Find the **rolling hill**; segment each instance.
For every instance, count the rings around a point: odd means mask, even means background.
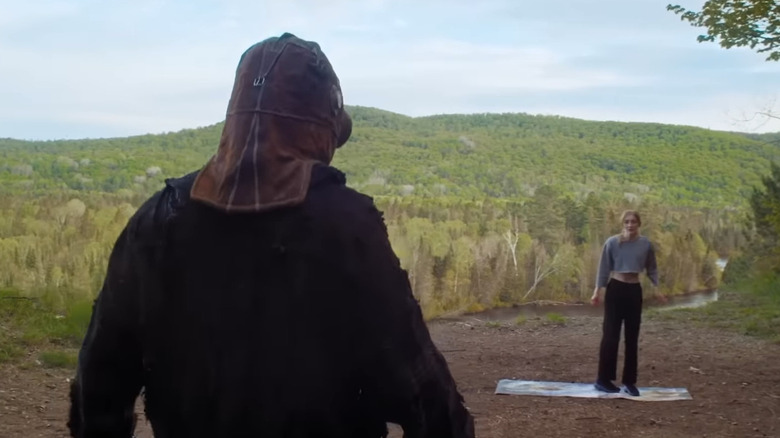
[[[780,160],[780,148],[774,142],[778,134],[754,135],[706,130],[700,128],[648,123],[597,122],[562,117],[508,114],[443,115],[414,118],[368,107],[349,107],[355,124],[351,140],[337,152],[334,164],[346,172],[350,185],[373,195],[444,196],[462,198],[498,197],[522,200],[532,195],[537,188],[548,185],[581,198],[589,193],[655,201],[674,206],[743,208],[752,187],[767,173],[769,160]],[[159,188],[163,177],[176,176],[200,167],[216,149],[223,123],[165,134],[102,139],[32,142],[0,138],[0,180],[6,193],[40,195],[56,191],[123,192],[148,193]]]

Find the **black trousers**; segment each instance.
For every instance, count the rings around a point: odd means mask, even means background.
[[[641,322],[642,304],[643,304],[642,289],[640,284],[626,283],[611,278],[607,284],[604,302],[604,309],[603,332],[600,348],[598,375],[599,381],[611,381],[616,379],[618,351],[622,325],[625,324],[625,354],[622,383],[635,385],[637,381],[638,355],[638,341]]]

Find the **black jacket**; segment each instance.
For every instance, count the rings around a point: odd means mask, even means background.
[[[433,344],[405,273],[390,245],[382,216],[371,199],[345,186],[344,174],[326,165],[315,166],[306,200],[297,206],[260,213],[228,214],[188,198],[195,173],[165,182],[167,186],[142,205],[117,239],[80,354],[77,375],[72,384],[69,426],[73,437],[131,437],[134,425],[133,404],[143,387],[147,414],[157,438],[239,437],[296,438],[386,437],[386,421],[402,425],[406,437],[457,438],[474,436],[473,420],[464,406],[444,358]]]

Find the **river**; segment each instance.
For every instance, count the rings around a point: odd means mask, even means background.
[[[543,316],[553,313],[566,317],[573,316],[603,316],[603,306],[594,306],[588,303],[572,304],[535,304],[530,304],[490,309],[481,312],[463,315],[453,319],[462,320],[475,320],[501,322],[511,322],[522,316],[527,318]],[[644,308],[651,308],[663,310],[700,307],[718,300],[718,290],[688,293],[684,295],[677,295],[669,297],[667,303],[660,303],[655,300],[647,299]],[[440,318],[444,320],[453,318]]]
[[[544,316],[554,313],[565,317],[570,316],[603,316],[603,306],[594,306],[587,303],[579,303],[577,304],[530,304],[490,309],[480,312],[453,317],[441,317],[436,319],[449,320],[453,319],[460,320],[475,320],[501,322],[511,322],[522,316],[526,318]],[[665,310],[700,307],[718,300],[718,290],[707,290],[672,296],[668,297],[667,303],[661,303],[656,300],[646,299],[644,307]],[[722,273],[728,262],[727,258],[719,258],[716,262],[718,268]]]

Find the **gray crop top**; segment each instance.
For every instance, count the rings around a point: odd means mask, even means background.
[[[648,276],[654,285],[658,287],[658,277],[656,257],[653,246],[649,239],[644,236],[639,236],[639,238],[633,241],[619,242],[619,235],[608,238],[604,244],[599,264],[597,279],[597,287],[606,287],[611,272],[630,273],[640,273],[646,270]]]

